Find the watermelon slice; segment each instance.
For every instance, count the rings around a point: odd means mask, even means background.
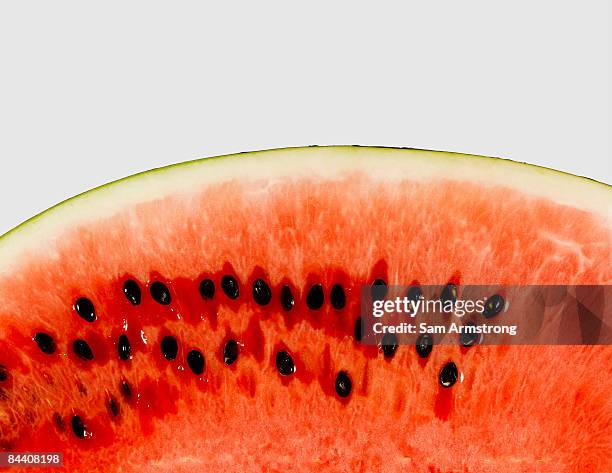
[[[612,194],[609,186],[550,170],[494,159],[423,151],[346,147],[277,150],[202,160],[145,173],[102,187],[59,205],[0,238],[0,446],[2,452],[62,452],[65,471],[136,472],[253,471],[578,472],[612,472],[612,348],[605,346],[398,346],[390,350],[359,342],[360,288],[372,284],[541,284],[606,285],[612,281]]]

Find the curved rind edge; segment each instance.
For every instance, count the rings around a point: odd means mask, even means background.
[[[18,252],[19,240],[27,247],[27,235],[48,235],[61,226],[83,218],[82,208],[97,208],[96,217],[112,214],[120,203],[148,200],[167,191],[186,191],[192,186],[234,179],[292,178],[307,173],[330,178],[352,170],[365,170],[372,178],[391,179],[458,179],[501,185],[597,214],[607,221],[612,221],[612,197],[611,186],[594,180],[547,168],[501,158],[409,148],[348,146],[315,146],[273,149],[201,158],[141,172],[97,187],[63,201],[27,220],[0,237],[0,268],[9,261],[7,253]],[[299,162],[291,161],[290,171],[280,166],[299,157],[303,158]],[[277,173],[271,172],[276,168],[281,170]],[[150,192],[151,187],[156,190],[155,194]],[[393,173],[389,173],[389,167],[393,168]]]

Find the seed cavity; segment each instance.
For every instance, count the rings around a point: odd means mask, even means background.
[[[80,358],[84,360],[89,361],[94,359],[94,355],[89,345],[86,341],[81,339],[78,339],[73,342],[73,349],[75,354]]]
[[[48,334],[44,332],[37,332],[33,338],[36,343],[42,352],[46,354],[53,354],[56,350],[56,345],[52,337]]]
[[[8,372],[7,368],[3,365],[0,365],[0,382],[6,381],[8,378]]]
[[[317,310],[321,308],[324,302],[324,293],[323,288],[321,284],[314,284],[310,289],[307,296],[306,302],[308,307],[312,310]]]
[[[253,283],[253,297],[255,301],[258,305],[265,306],[271,301],[272,295],[270,288],[266,282],[262,279],[256,279]]]
[[[229,275],[224,275],[221,281],[221,286],[223,291],[227,297],[233,300],[237,299],[239,295],[239,285],[237,281],[233,276]]]
[[[439,377],[439,382],[442,387],[447,388],[453,386],[456,382],[458,378],[458,370],[456,364],[453,362],[447,362],[440,372]]]
[[[331,290],[330,295],[331,303],[334,309],[339,310],[343,309],[346,304],[346,296],[343,287],[339,284],[334,284]]]
[[[382,279],[376,279],[372,284],[371,291],[371,295],[373,300],[379,300],[384,299],[387,293],[388,289],[386,281]]]
[[[126,334],[121,334],[119,337],[117,346],[119,358],[122,360],[128,360],[132,357],[131,346],[129,340]]]
[[[392,333],[386,333],[382,339],[381,345],[384,357],[388,359],[392,358],[395,354],[397,350],[398,346],[398,340],[396,335]]]
[[[211,300],[214,298],[215,290],[214,282],[210,279],[203,279],[200,284],[199,288],[199,292],[203,300]]]
[[[129,302],[133,305],[139,305],[141,302],[141,290],[137,282],[131,279],[129,279],[124,282],[123,291],[125,296]]]
[[[65,430],[65,427],[64,422],[61,416],[58,412],[55,412],[53,415],[53,420],[58,430],[63,431]]]
[[[292,375],[295,371],[295,367],[293,359],[289,353],[285,351],[279,351],[276,356],[276,365],[279,373],[283,376],[288,376]]]
[[[150,292],[153,299],[158,303],[162,305],[169,305],[171,302],[171,297],[170,292],[167,286],[163,282],[156,281],[151,284],[150,288]]]
[[[481,334],[476,333],[473,328],[477,325],[472,321],[468,321],[461,330],[460,339],[460,343],[465,347],[469,347],[476,344],[480,342]]]
[[[109,396],[107,400],[107,408],[109,412],[112,417],[118,417],[120,413],[120,409],[118,401],[112,396]]]
[[[176,338],[172,336],[165,336],[162,340],[160,345],[162,353],[165,358],[170,361],[174,360],[176,358],[178,351],[178,344]]]
[[[483,312],[483,316],[488,319],[493,317],[497,315],[501,312],[505,305],[505,301],[503,297],[497,294],[492,295],[485,303]]]
[[[75,376],[75,383],[80,394],[85,397],[85,395],[86,397],[88,392],[86,387],[81,379],[77,376]]]
[[[347,372],[343,371],[339,371],[337,375],[335,382],[335,390],[339,397],[344,398],[348,397],[350,395],[352,387],[352,382]]]
[[[239,353],[239,347],[236,341],[232,339],[227,342],[224,347],[223,351],[224,363],[227,365],[231,365],[237,360]]]
[[[361,342],[363,335],[363,320],[361,316],[359,316],[356,320],[354,328],[354,335],[355,339],[357,342]]]
[[[79,415],[74,415],[71,420],[72,429],[74,433],[78,438],[83,439],[89,435],[86,427],[83,421]]]
[[[195,349],[188,352],[187,361],[188,365],[195,375],[199,375],[203,373],[205,365],[205,360],[203,354]]]
[[[442,290],[440,295],[440,299],[444,305],[448,300],[454,304],[456,302],[458,295],[458,290],[455,284],[447,284]]]
[[[419,357],[424,358],[428,357],[432,351],[433,347],[433,338],[428,334],[422,334],[417,337],[416,342],[416,351]]]
[[[74,307],[77,313],[81,318],[90,323],[94,322],[96,320],[96,316],[94,306],[90,299],[83,297],[81,297],[75,302]]]
[[[130,398],[132,393],[130,385],[128,381],[124,379],[123,379],[120,384],[120,390],[122,394],[126,399]]]
[[[295,303],[294,297],[290,288],[288,285],[284,285],[281,290],[280,299],[281,304],[282,308],[286,311],[290,311],[294,307]]]

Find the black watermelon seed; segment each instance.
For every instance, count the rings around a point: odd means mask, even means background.
[[[49,334],[42,332],[37,332],[33,338],[42,352],[46,354],[53,354],[56,350],[56,345],[53,339]]]
[[[0,365],[0,382],[5,381],[8,379],[8,372],[7,368],[4,365]]]
[[[433,347],[433,338],[428,334],[422,334],[417,337],[416,342],[416,350],[419,357],[423,358],[427,358],[431,352]]]
[[[121,381],[120,385],[120,389],[122,394],[126,399],[130,398],[132,393],[130,385],[128,381],[124,379],[124,380]]]
[[[465,347],[469,347],[479,342],[480,334],[472,332],[473,329],[471,328],[476,326],[475,322],[469,321],[463,327],[470,327],[470,331],[466,331],[462,328],[460,336],[460,343]]]
[[[161,350],[163,355],[167,360],[171,361],[175,359],[177,355],[178,351],[178,344],[176,338],[172,336],[165,336],[161,342]]]
[[[349,396],[352,388],[352,383],[350,378],[348,374],[344,371],[340,371],[337,375],[335,383],[335,389],[337,393],[341,398],[345,398]]]
[[[258,305],[265,306],[271,301],[272,295],[270,288],[266,282],[262,279],[256,279],[253,283],[253,297],[255,301]]]
[[[383,337],[381,343],[383,354],[385,358],[392,358],[397,350],[398,346],[398,340],[396,335],[392,333],[386,333]]]
[[[388,289],[386,281],[382,279],[377,279],[372,283],[371,294],[373,300],[378,300],[382,299],[386,296]]]
[[[276,356],[276,365],[278,370],[280,374],[284,376],[288,376],[292,375],[295,371],[295,367],[294,362],[290,354],[285,351],[279,351]]]
[[[113,396],[109,396],[108,400],[107,401],[107,407],[109,412],[113,417],[117,417],[120,413],[120,408],[118,402]]]
[[[356,320],[354,328],[354,335],[355,339],[357,342],[361,342],[363,335],[363,320],[361,316],[356,319]]]
[[[84,439],[88,433],[85,425],[83,421],[80,416],[76,415],[74,415],[71,420],[72,428],[73,431],[75,435],[79,438]]]
[[[131,358],[131,346],[128,338],[126,334],[120,334],[118,341],[118,352],[119,358],[123,360],[127,360]]]
[[[324,292],[321,284],[314,284],[310,289],[307,296],[306,302],[308,307],[312,310],[316,310],[321,308],[324,302]]]
[[[75,302],[74,307],[77,313],[81,318],[90,323],[95,321],[96,317],[94,306],[92,302],[88,298],[82,297]]]
[[[139,305],[141,302],[141,290],[137,282],[131,279],[129,279],[124,282],[123,290],[124,294],[129,302],[133,305]]]
[[[200,284],[199,288],[200,296],[205,300],[209,300],[213,299],[215,293],[215,289],[214,282],[210,279],[203,279]]]
[[[237,299],[239,295],[239,286],[237,281],[234,277],[229,275],[224,275],[221,281],[221,286],[224,293],[231,299]]]
[[[73,349],[76,355],[80,358],[89,361],[94,359],[94,355],[88,343],[82,339],[78,339],[73,342]]]
[[[225,345],[223,352],[224,359],[224,363],[228,365],[233,364],[237,360],[239,353],[239,348],[238,343],[234,340],[229,340]]]
[[[411,301],[415,303],[419,300],[422,299],[423,295],[422,289],[418,286],[411,286],[407,292],[406,298],[407,297],[409,301]]]
[[[442,387],[448,388],[454,385],[458,379],[459,374],[458,373],[457,365],[453,362],[449,362],[441,369],[439,376],[439,382]]]
[[[497,294],[493,294],[485,303],[485,306],[483,312],[483,316],[486,318],[491,318],[497,315],[501,312],[505,305],[505,301],[503,297]]]
[[[295,301],[291,290],[288,285],[284,285],[281,290],[280,299],[281,305],[285,311],[290,311],[294,307]]]
[[[190,368],[195,374],[199,375],[203,373],[205,365],[205,360],[203,354],[199,351],[194,349],[189,352],[187,356],[187,362]]]
[[[447,284],[443,289],[441,292],[440,299],[441,300],[443,304],[448,301],[451,301],[453,304],[457,299],[457,297],[458,293],[456,285],[452,284]]]
[[[340,310],[344,308],[346,304],[346,298],[344,290],[340,284],[335,284],[332,288],[330,294],[331,304],[336,310]]]
[[[171,296],[168,288],[163,282],[156,281],[151,284],[150,288],[150,292],[153,299],[158,303],[162,305],[169,305],[171,302]]]

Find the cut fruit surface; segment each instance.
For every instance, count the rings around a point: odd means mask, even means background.
[[[93,191],[53,208],[0,239],[0,446],[4,451],[61,451],[68,471],[280,471],[553,472],[612,471],[612,349],[608,346],[402,346],[379,348],[359,343],[360,288],[372,284],[609,284],[612,280],[612,197],[609,186],[557,172],[501,160],[413,150],[333,147],[289,149],[208,159],[142,174]]]

